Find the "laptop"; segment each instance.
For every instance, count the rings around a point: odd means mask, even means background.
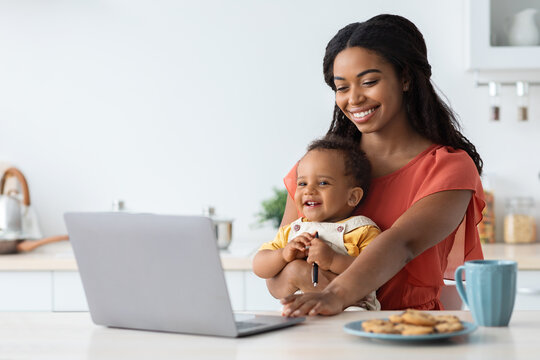
[[[64,218],[77,263],[92,320],[95,324],[111,327],[229,337],[240,337],[282,328],[302,322],[306,319],[233,313],[219,254],[214,227],[209,218],[200,216],[178,216],[114,212],[110,213],[81,213],[65,213]]]

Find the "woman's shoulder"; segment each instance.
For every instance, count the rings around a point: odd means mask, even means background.
[[[451,171],[452,169],[459,170],[458,172],[462,174],[466,174],[479,175],[474,162],[467,152],[461,149],[454,149],[453,147],[440,145],[433,145],[425,151],[415,160],[417,160],[413,165],[415,173],[420,170],[429,171]]]
[[[427,178],[444,176],[470,176],[474,177],[479,176],[473,160],[464,150],[458,149],[448,146],[433,144],[419,154],[403,167],[393,173],[372,179],[377,183],[390,181],[409,182],[423,181]]]
[[[427,149],[426,156],[423,157],[422,160],[427,161],[452,162],[450,163],[459,162],[469,162],[474,164],[472,159],[465,150],[460,149],[456,149],[450,146],[438,145],[433,145]]]
[[[480,189],[480,176],[474,162],[466,151],[448,146],[437,145],[430,149],[425,156],[420,159],[411,175],[419,185],[426,188],[455,189]]]

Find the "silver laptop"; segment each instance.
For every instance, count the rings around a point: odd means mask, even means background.
[[[286,327],[301,322],[305,318],[287,318],[280,316],[268,316],[240,314],[241,320],[233,313],[217,246],[215,233],[211,220],[205,217],[120,213],[66,213],[64,217],[78,266],[92,319],[96,324],[112,327],[232,337],[239,337]]]

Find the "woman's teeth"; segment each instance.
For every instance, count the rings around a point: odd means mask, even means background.
[[[319,203],[313,202],[308,201],[307,203],[306,201],[306,205],[309,206],[314,206],[318,204]]]
[[[356,118],[362,118],[370,114],[375,111],[376,108],[373,108],[366,111],[360,112],[351,113]]]

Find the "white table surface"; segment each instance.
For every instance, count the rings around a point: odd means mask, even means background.
[[[367,360],[380,359],[470,359],[474,360],[489,359],[538,359],[540,352],[540,311],[515,311],[509,327],[480,327],[470,335],[456,337],[442,342],[426,343],[398,343],[360,338],[343,332],[343,325],[352,321],[386,317],[393,312],[346,312],[334,317],[311,317],[304,323],[285,329],[238,339],[106,328],[92,324],[89,313],[0,313],[0,359],[204,359],[363,359]],[[463,320],[471,321],[470,313],[462,311],[446,312],[457,315]]]

